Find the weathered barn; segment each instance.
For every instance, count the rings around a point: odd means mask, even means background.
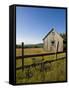
[[[54,28],[52,28],[50,32],[43,38],[44,48],[44,50],[49,51],[55,52],[58,51],[58,52],[63,51],[63,39],[60,35],[60,34],[56,32]]]

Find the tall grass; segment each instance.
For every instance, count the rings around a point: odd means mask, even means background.
[[[44,65],[44,70],[41,71],[41,65],[35,66],[37,67],[24,68],[24,69],[23,73],[22,70],[17,70],[16,73],[16,83],[31,83],[42,82],[46,82],[61,81],[65,81],[66,79],[66,59],[61,59],[63,60],[55,61],[57,62],[48,63]],[[42,59],[41,55],[40,57],[34,57],[35,59],[33,62],[33,58],[25,58],[24,61],[24,65],[29,65],[35,63],[35,64],[41,62]],[[36,50],[32,49],[34,50],[26,49],[24,50],[25,54],[29,54],[29,51],[31,51],[30,54],[35,53],[42,53],[40,52],[44,53],[46,52],[41,49],[43,48],[37,49],[39,48],[35,49]],[[51,55],[49,56],[44,56],[44,60],[42,62],[52,60],[52,59],[55,60],[56,56],[57,55]],[[21,60],[16,60],[16,67],[21,67],[22,65],[22,64]],[[67,55],[64,53],[60,54],[59,55],[58,53],[57,58],[62,57]],[[16,50],[17,55],[21,54],[21,51]],[[29,73],[29,77],[28,75]]]

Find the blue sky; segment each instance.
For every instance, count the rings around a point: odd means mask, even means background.
[[[42,40],[45,35],[54,27],[57,32],[60,33],[60,32],[62,33],[66,31],[66,19],[65,17],[66,13],[65,9],[61,9],[47,8],[36,8],[32,7],[34,8],[28,7],[18,7],[20,6],[16,7],[16,42],[17,44],[21,44],[21,42],[24,42],[24,44],[31,44],[42,43]]]

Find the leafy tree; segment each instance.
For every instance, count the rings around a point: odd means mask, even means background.
[[[63,45],[65,52],[67,48],[67,38],[66,33],[60,33],[61,37],[62,35],[63,41]]]

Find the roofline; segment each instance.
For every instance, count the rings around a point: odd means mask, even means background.
[[[45,34],[45,37],[41,40],[43,40],[55,29],[53,28],[52,27],[51,32],[50,30],[46,36]],[[55,32],[64,40],[62,37],[63,36],[60,36],[60,35],[57,31]]]
[[[47,33],[49,34],[45,35],[45,38],[44,36],[43,40],[55,29],[53,28]]]

